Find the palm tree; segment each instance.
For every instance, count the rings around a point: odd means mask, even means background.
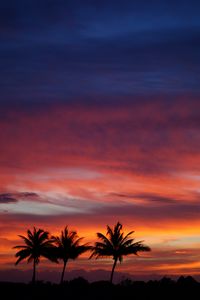
[[[105,235],[101,233],[97,233],[97,236],[100,241],[96,242],[94,247],[92,247],[92,254],[90,258],[94,257],[98,258],[103,257],[112,257],[114,261],[112,269],[110,279],[111,284],[113,280],[113,276],[116,265],[119,260],[120,264],[123,260],[123,256],[133,254],[137,255],[139,253],[137,252],[147,251],[151,251],[150,247],[147,246],[143,244],[143,241],[134,242],[134,239],[130,236],[135,232],[133,231],[130,232],[124,236],[124,232],[122,232],[122,226],[119,222],[114,226],[113,230],[110,226],[107,225],[107,232],[105,237]]]
[[[21,249],[14,255],[18,258],[15,264],[16,265],[23,260],[26,259],[28,263],[33,262],[33,270],[32,283],[35,283],[36,271],[36,265],[38,265],[41,257],[44,257],[52,261],[57,262],[57,261],[53,252],[54,247],[52,243],[52,240],[49,239],[49,234],[48,232],[43,230],[44,229],[37,229],[34,227],[32,232],[29,230],[27,230],[27,236],[25,236],[19,235],[19,237],[23,239],[24,243],[24,245],[20,245],[13,247],[16,249]]]
[[[87,245],[89,244],[84,244],[80,245],[80,241],[84,238],[79,238],[76,231],[69,231],[67,225],[62,232],[61,230],[61,234],[60,237],[56,236],[53,236],[52,239],[54,243],[57,248],[56,258],[62,260],[63,262],[63,271],[62,269],[60,284],[62,284],[63,283],[66,266],[69,259],[73,259],[74,260],[78,258],[78,256],[89,250],[91,247]]]

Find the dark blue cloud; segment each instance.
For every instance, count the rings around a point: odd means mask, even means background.
[[[20,199],[24,199],[29,200],[40,198],[39,197],[36,193],[30,192],[20,192],[16,193],[1,193],[0,196],[0,204],[9,203],[14,203],[20,201]]]
[[[0,1],[0,17],[2,41],[0,47],[1,58],[0,63],[1,71],[0,78],[2,103],[44,103],[60,101],[71,102],[78,97],[80,102],[88,102],[87,98],[104,97],[106,102],[110,97],[125,96],[165,94],[172,96],[178,94],[199,94],[200,64],[200,23],[199,14],[200,4],[196,1],[134,1],[83,1],[32,1],[13,1]]]

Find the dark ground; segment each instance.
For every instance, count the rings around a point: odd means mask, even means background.
[[[147,282],[126,280],[117,285],[113,285],[105,281],[101,281],[89,283],[83,278],[79,278],[66,282],[61,286],[56,284],[37,282],[34,286],[31,284],[18,283],[0,282],[1,299],[9,300],[12,299],[28,300],[37,299],[49,300],[54,299],[71,299],[75,300],[77,299],[86,300],[95,299],[93,300],[122,299],[138,299],[136,300],[145,299],[160,299],[158,300],[167,299],[200,299],[200,283],[196,281],[191,277],[180,277],[176,282],[168,278],[165,277],[159,281],[149,281]]]

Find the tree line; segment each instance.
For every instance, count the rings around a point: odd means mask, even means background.
[[[38,229],[34,227],[32,231],[28,228],[26,236],[20,235],[18,236],[23,240],[23,244],[13,247],[18,250],[15,255],[17,259],[15,265],[18,265],[21,261],[25,260],[29,263],[33,263],[33,268],[32,283],[35,283],[36,279],[36,268],[40,261],[41,257],[43,257],[55,263],[62,261],[63,265],[61,275],[60,283],[63,284],[66,267],[69,260],[75,260],[82,254],[86,252],[90,252],[89,258],[100,258],[111,257],[113,260],[113,264],[110,277],[110,281],[112,284],[115,268],[118,262],[122,263],[124,255],[125,256],[133,254],[136,255],[140,252],[151,251],[150,247],[146,245],[141,241],[136,242],[132,235],[134,231],[129,232],[128,234],[124,234],[122,224],[119,222],[112,228],[107,224],[107,231],[105,235],[99,232],[97,234],[98,240],[92,245],[86,243],[82,243],[83,238],[78,236],[77,231],[70,231],[67,225],[59,236],[50,236],[49,232],[42,229]]]

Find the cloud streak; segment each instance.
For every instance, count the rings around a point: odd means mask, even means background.
[[[106,2],[99,5],[77,1],[77,5],[69,1],[54,5],[51,1],[47,4],[43,5],[36,1],[29,1],[29,6],[24,0],[16,4],[3,1],[2,6],[1,26],[3,35],[3,42],[0,48],[2,55],[1,67],[2,97],[1,101],[5,105],[42,103],[56,102],[73,103],[78,96],[82,103],[87,102],[89,97],[94,101],[97,96],[107,97],[106,102],[110,97],[123,96],[150,95],[167,94],[171,98],[175,94],[193,93],[199,96],[199,39],[200,25],[198,13],[199,5],[194,0],[192,5],[182,5],[178,2],[174,4],[170,3],[162,5],[157,1],[150,6],[145,0],[142,6],[126,1],[127,4],[116,5],[116,2],[111,1],[111,5]],[[15,70],[11,67],[15,65]]]

